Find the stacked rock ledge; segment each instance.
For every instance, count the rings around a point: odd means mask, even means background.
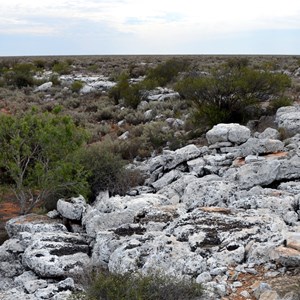
[[[219,124],[207,132],[208,146],[189,145],[175,151],[165,151],[160,155],[143,162],[137,162],[131,166],[140,170],[148,176],[144,186],[135,188],[125,196],[109,196],[107,192],[101,192],[94,203],[88,205],[82,197],[58,200],[56,211],[49,214],[52,218],[33,214],[12,219],[7,222],[6,228],[10,237],[0,248],[0,299],[66,299],[77,289],[76,278],[90,268],[106,268],[112,272],[140,272],[144,274],[155,271],[178,277],[190,278],[203,285],[206,290],[202,300],[233,299],[240,297],[258,299],[285,298],[267,282],[269,277],[282,278],[300,275],[300,139],[296,134],[283,142],[277,139],[278,135],[275,129],[252,135],[247,127],[236,124]],[[259,275],[261,279],[249,289],[248,279]],[[300,123],[297,129],[300,133]]]

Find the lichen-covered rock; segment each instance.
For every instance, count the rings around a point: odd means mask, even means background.
[[[245,157],[249,155],[255,155],[272,153],[276,153],[284,150],[284,146],[283,142],[279,141],[280,140],[267,139],[249,138],[245,143],[240,146],[240,156]]]
[[[130,196],[120,197],[122,196],[117,196],[109,198],[104,197],[97,202],[94,206],[98,208],[88,207],[82,220],[82,224],[83,224],[87,233],[91,237],[96,237],[97,233],[105,230],[114,229],[124,224],[133,223],[135,214],[138,210],[144,207],[160,205],[166,205],[171,203],[165,196],[156,194],[145,194],[132,197]]]
[[[300,105],[296,105],[298,106],[293,106],[283,107],[279,108],[276,113],[275,122],[277,123],[278,127],[284,129],[287,134],[291,135],[296,134],[300,132]]]
[[[279,131],[273,128],[267,127],[269,128],[266,128],[263,132],[258,134],[257,137],[260,139],[273,139],[278,140],[280,138],[280,134]]]
[[[12,237],[16,235],[20,232],[27,232],[31,233],[42,232],[62,232],[67,231],[66,227],[62,223],[62,221],[58,220],[54,220],[46,216],[33,214],[26,215],[10,219],[6,224],[5,228],[9,236]]]
[[[182,197],[182,202],[186,204],[187,208],[192,208],[204,206],[213,206],[226,207],[227,203],[234,201],[230,199],[235,197],[235,192],[238,188],[236,184],[232,182],[226,181],[211,181],[207,182],[202,179],[200,179],[192,182],[187,186]]]
[[[175,181],[182,176],[182,172],[181,172],[177,170],[171,170],[170,172],[166,173],[160,178],[156,181],[152,183],[152,185],[156,190],[160,190],[162,188]]]
[[[34,92],[44,92],[48,90],[52,87],[53,83],[51,82],[47,82],[39,86],[35,89],[34,88]]]
[[[299,267],[300,265],[300,251],[299,251],[295,249],[282,246],[278,246],[280,247],[275,248],[272,252],[271,258],[277,262],[285,266],[290,267]]]
[[[64,276],[65,277],[75,275],[80,273],[90,264],[89,252],[90,250],[85,238],[77,234],[71,233],[43,233],[34,235],[31,245],[27,247],[23,255],[23,259],[22,261],[25,266],[33,271],[40,276],[45,277],[53,277],[55,278]]]
[[[300,179],[300,152],[286,159],[281,160],[280,162],[280,166],[279,171],[277,175],[277,180],[283,180]]]
[[[277,160],[269,160],[267,161],[260,161],[249,164],[244,165],[232,172],[234,170],[229,170],[224,176],[229,180],[233,180],[238,184],[241,189],[248,189],[254,186],[258,185],[262,186],[266,186],[270,184],[275,181],[278,177],[279,171],[282,164]]]
[[[72,220],[81,220],[83,212],[85,211],[86,207],[86,203],[85,199],[81,196],[77,197],[73,197],[68,201],[62,200],[64,199],[59,199],[57,203],[57,211],[65,218]]]

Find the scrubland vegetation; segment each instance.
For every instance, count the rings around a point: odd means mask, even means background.
[[[203,293],[203,289],[202,285],[186,279],[180,279],[175,277],[157,273],[147,275],[147,276],[136,273],[128,273],[124,274],[110,273],[104,270],[99,271],[85,277],[84,283],[87,287],[87,291],[84,293],[74,294],[70,300],[88,299],[91,300],[102,300],[106,299],[113,300],[187,300],[200,299]]]
[[[142,160],[166,149],[174,150],[192,142],[202,144],[202,134],[214,124],[234,122],[245,124],[250,120],[257,120],[264,116],[272,116],[279,107],[290,105],[299,100],[300,84],[300,58],[294,57],[188,57],[113,57],[25,58],[0,58],[0,196],[11,189],[20,206],[20,214],[26,214],[36,208],[48,210],[53,209],[58,198],[82,194],[92,203],[100,191],[108,190],[111,195],[117,194],[124,195],[132,187],[143,183],[142,175],[125,167],[131,160]],[[194,299],[201,296],[203,288],[199,284],[162,275],[141,276],[137,274],[110,274],[103,271],[93,274],[86,293],[78,295],[79,299]],[[109,90],[82,93],[85,81],[75,80],[67,86],[62,83],[61,75],[83,74],[91,76],[105,75],[117,84]],[[180,96],[160,101],[150,101],[146,96],[158,86],[177,92]],[[39,85],[51,81],[51,87],[45,91],[35,90]]]
[[[80,192],[92,201],[99,191],[108,189],[111,194],[125,194],[129,187],[141,183],[141,176],[126,169],[125,164],[132,159],[143,159],[166,148],[174,150],[196,138],[200,143],[203,132],[215,124],[222,122],[232,122],[245,123],[251,119],[257,119],[265,115],[272,115],[278,107],[292,104],[296,100],[300,85],[296,77],[291,76],[300,66],[299,57],[188,57],[114,57],[20,58],[1,58],[0,63],[0,132],[2,151],[0,159],[1,185],[12,187],[21,207],[22,214],[31,211],[35,205],[52,197],[65,196]],[[76,79],[68,86],[63,86],[59,76],[69,74],[106,75],[117,84],[108,91],[100,92],[96,91],[85,94],[80,93],[85,82]],[[169,88],[180,94],[180,98],[161,101],[145,101],[145,95],[157,87]],[[50,90],[34,92],[35,88],[45,82],[53,82]],[[173,120],[182,120],[180,124],[171,122]],[[127,138],[120,138],[125,132]],[[165,121],[172,117],[170,122]]]

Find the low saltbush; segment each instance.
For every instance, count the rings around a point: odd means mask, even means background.
[[[201,284],[198,284],[191,280],[181,279],[160,274],[153,274],[145,276],[136,273],[118,274],[110,273],[103,271],[98,273],[86,294],[88,299],[93,300],[187,300],[198,299],[204,293]]]

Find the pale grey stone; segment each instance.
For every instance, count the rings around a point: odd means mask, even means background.
[[[270,285],[264,282],[260,282],[262,283],[259,283],[259,285],[255,286],[253,290],[253,293],[257,300],[258,299],[259,299],[262,294],[266,291],[271,291],[271,289]]]
[[[292,135],[292,134],[296,134],[300,132],[300,105],[296,105],[298,106],[293,106],[283,107],[279,108],[276,113],[275,122],[277,123],[278,127],[283,129],[287,132],[285,133]]]
[[[186,204],[188,208],[198,206],[213,206],[226,207],[226,203],[235,201],[230,198],[235,198],[235,192],[238,187],[233,182],[225,181],[214,181],[206,182],[200,178],[199,180],[195,180],[188,185],[187,186],[182,197],[182,202]]]
[[[198,180],[196,176],[191,174],[186,174],[181,177],[175,181],[169,184],[158,191],[157,193],[163,195],[168,198],[171,204],[177,204],[181,201],[181,197],[183,196],[186,186],[195,180]]]
[[[241,287],[244,285],[239,281],[235,281],[232,283],[232,287],[237,288]]]
[[[33,93],[34,92],[44,92],[48,90],[52,87],[53,83],[51,82],[47,82],[43,84],[34,89]]]
[[[65,290],[69,289],[70,290],[74,290],[75,288],[75,283],[73,278],[69,277],[61,281],[57,284],[58,289],[61,290]]]
[[[118,139],[122,140],[126,140],[129,139],[130,135],[129,131],[124,132],[123,134],[118,137]]]
[[[291,181],[287,182],[281,182],[277,188],[279,190],[281,190],[286,191],[295,195],[296,195],[300,194],[300,181]]]
[[[256,155],[249,155],[245,157],[245,163],[247,164],[259,161],[264,161],[265,159],[264,157]]]
[[[280,133],[276,129],[268,127],[269,128],[266,128],[263,132],[258,134],[258,138],[261,139],[273,139],[278,140],[280,137]]]
[[[236,180],[237,184],[243,189],[247,189],[253,187],[257,185],[264,186],[268,185],[275,181],[278,177],[280,172],[281,165],[278,160],[267,161],[257,162],[249,164],[244,165],[237,169],[236,168],[236,173],[225,173],[225,177],[232,180]]]
[[[165,169],[168,170],[174,169],[176,167],[180,164],[196,158],[200,156],[201,152],[201,151],[198,147],[193,144],[190,144],[171,153],[167,159],[167,163],[165,165]]]
[[[217,267],[219,268],[215,268],[211,270],[210,269],[210,274],[213,276],[215,276],[223,274],[227,271],[227,267]]]
[[[230,124],[220,124],[216,125],[210,130],[206,133],[206,137],[208,141],[209,144],[214,144],[220,142],[231,142],[237,144],[241,144],[247,141],[250,137],[250,131],[247,127],[237,124],[232,124],[234,123]]]
[[[49,211],[47,214],[48,217],[52,219],[58,218],[60,216],[59,212],[55,209],[56,210]]]
[[[114,233],[105,231],[101,232],[98,232],[96,238],[92,253],[92,263],[94,266],[107,267],[111,254],[119,247],[121,246],[124,239],[124,238],[117,237]]]
[[[48,285],[47,281],[42,279],[38,279],[40,280],[31,280],[24,283],[24,287],[26,291],[30,294],[36,293],[35,292],[39,289],[46,288]]]
[[[69,202],[62,199],[59,199],[57,203],[57,209],[60,214],[65,218],[72,220],[81,220],[83,212],[85,211],[86,207],[86,202],[83,196],[78,196],[80,197],[72,197]]]
[[[62,223],[61,221],[50,219],[49,217],[35,214],[26,215],[10,219],[6,224],[5,228],[9,236],[11,237],[15,235],[20,232],[28,232],[32,234],[38,232],[62,232],[67,231],[66,227]]]
[[[181,172],[177,170],[171,170],[170,172],[166,173],[160,178],[156,181],[152,183],[152,186],[157,190],[159,190],[171,183],[175,181],[183,175],[182,172]]]
[[[270,257],[270,258],[284,266],[289,267],[299,267],[300,263],[300,251],[296,250],[296,249],[280,246],[272,250]]]
[[[240,295],[247,299],[249,298],[250,300],[251,296],[248,291],[245,290],[241,292],[240,291]]]
[[[290,248],[292,248],[296,250],[300,251],[300,232],[288,232],[286,235],[286,246]]]
[[[145,120],[149,121],[150,120],[154,117],[154,113],[152,109],[150,109],[144,112],[144,116]]]
[[[35,235],[31,244],[25,251],[22,258],[22,263],[41,277],[55,277],[75,275],[83,271],[90,263],[89,252],[89,247],[84,237],[73,233],[43,233]]]
[[[292,157],[280,161],[280,166],[279,170],[277,174],[277,180],[282,180],[299,179],[300,177],[300,153],[295,155],[292,156]]]
[[[260,295],[259,300],[281,300],[281,298],[277,293],[276,291],[265,291]]]
[[[241,145],[239,149],[240,155],[240,156],[245,157],[249,155],[266,154],[272,153],[276,153],[284,150],[284,143],[278,140],[268,139],[249,138],[245,143]]]
[[[52,284],[49,284],[47,287],[43,288],[37,290],[34,294],[37,299],[50,299],[55,296],[58,292],[59,291],[56,285]]]
[[[199,274],[197,278],[196,277],[196,282],[199,283],[204,283],[208,282],[212,280],[212,277],[209,272],[204,272],[200,274]]]

